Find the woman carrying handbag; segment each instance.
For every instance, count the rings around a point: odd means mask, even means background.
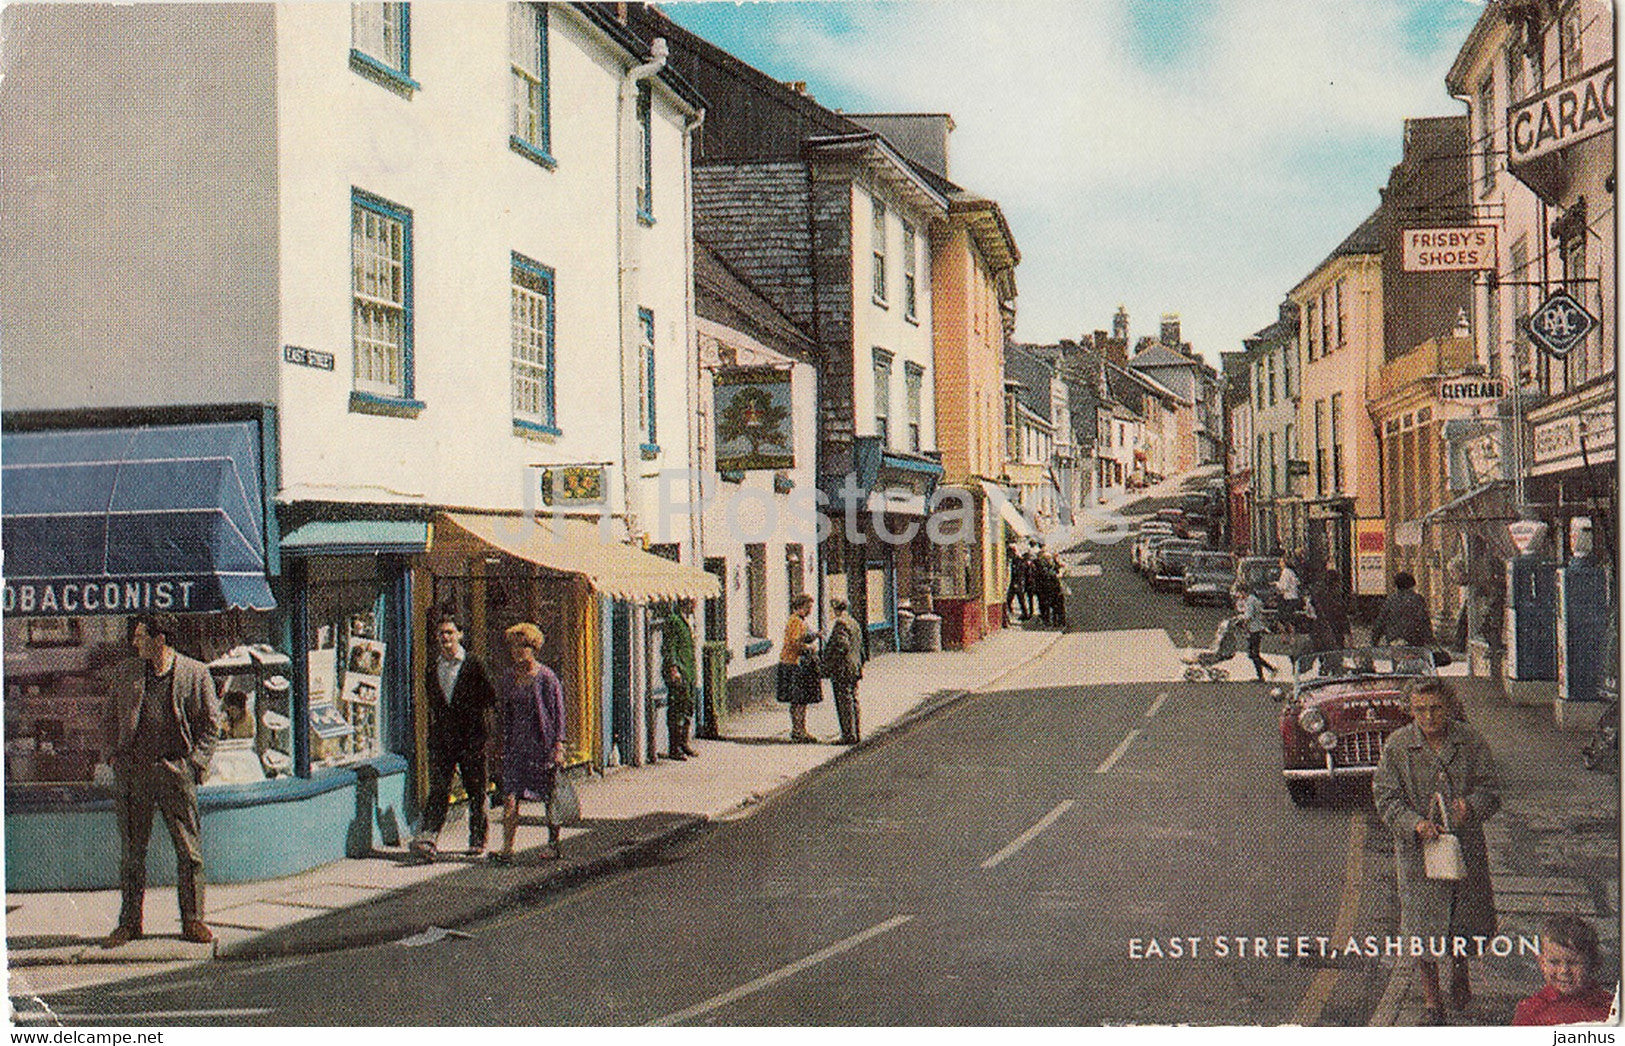
[[[806,707],[822,700],[822,689],[815,654],[818,636],[808,628],[806,621],[813,607],[812,595],[802,594],[796,598],[786,625],[776,676],[776,700],[789,705],[791,724],[790,740],[794,742],[812,742],[816,740],[806,729]]]
[[[1401,911],[1400,935],[1423,940],[1424,957],[1417,962],[1424,996],[1423,1024],[1445,1024],[1437,958],[1442,938],[1444,954],[1451,955],[1450,1006],[1461,1011],[1471,1000],[1466,957],[1456,955],[1451,938],[1491,937],[1497,930],[1483,822],[1500,808],[1499,781],[1492,753],[1480,733],[1463,721],[1453,688],[1439,678],[1423,678],[1410,688],[1412,723],[1394,732],[1384,745],[1372,783],[1376,811],[1395,835],[1395,856]]]

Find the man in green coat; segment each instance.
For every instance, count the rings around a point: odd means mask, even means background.
[[[667,685],[667,719],[669,734],[669,758],[680,761],[700,753],[689,744],[689,721],[694,712],[694,695],[697,675],[693,634],[687,618],[693,607],[692,601],[684,599],[672,603],[663,624],[662,675]]]

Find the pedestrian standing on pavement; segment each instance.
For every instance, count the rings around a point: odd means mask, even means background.
[[[488,769],[486,752],[496,709],[496,693],[481,660],[463,647],[463,632],[454,616],[442,615],[435,625],[437,652],[425,671],[429,784],[420,828],[409,849],[419,861],[433,861],[448,809],[453,770],[459,773],[468,802],[468,856],[477,857],[484,851],[488,835],[487,804]]]
[[[1441,938],[1492,937],[1496,932],[1496,917],[1483,822],[1500,808],[1499,779],[1491,750],[1480,734],[1462,720],[1459,702],[1448,681],[1427,676],[1411,686],[1409,694],[1413,722],[1394,732],[1384,744],[1372,784],[1376,810],[1395,836],[1395,858],[1401,911],[1400,934],[1405,937],[1429,939],[1427,951]],[[1440,804],[1448,812],[1448,830],[1458,837],[1467,874],[1460,880],[1431,879],[1426,874],[1422,843],[1436,839],[1447,827],[1433,819]],[[1445,1024],[1437,960],[1432,957],[1417,961],[1424,995],[1423,1024]],[[1466,956],[1455,956],[1452,948],[1449,1005],[1463,1010],[1471,999]]]
[[[1513,1026],[1547,1026],[1608,1021],[1612,1007],[1614,994],[1608,987],[1596,984],[1593,978],[1598,962],[1599,944],[1596,932],[1587,922],[1574,915],[1563,914],[1549,917],[1541,926],[1539,964],[1546,985],[1542,990],[1518,1003],[1512,1022]]]
[[[1349,630],[1346,605],[1339,571],[1328,568],[1317,581],[1305,603],[1308,615],[1309,651],[1322,653],[1344,649],[1347,645]],[[1330,658],[1321,657],[1321,674],[1329,674]]]
[[[1283,554],[1280,558],[1280,573],[1273,585],[1279,597],[1280,609],[1278,617],[1286,634],[1291,636],[1297,627],[1303,608],[1303,603],[1300,578],[1287,556]]]
[[[834,703],[841,731],[841,744],[858,744],[861,739],[858,688],[864,661],[862,633],[858,624],[847,612],[847,601],[837,598],[829,602],[834,616],[822,653],[824,672],[831,680]]]
[[[1051,624],[1053,611],[1050,570],[1048,560],[1042,552],[1035,552],[1029,557],[1028,576],[1028,591],[1034,605],[1034,612],[1042,624]]]
[[[565,729],[562,685],[554,672],[539,660],[546,635],[535,625],[524,621],[507,629],[505,635],[513,665],[500,708],[504,739],[501,783],[504,799],[503,847],[489,855],[494,864],[511,864],[518,825],[520,798],[544,801],[549,837],[543,856],[552,860],[560,857],[560,827],[553,801],[556,775],[565,757]]]
[[[1415,579],[1410,573],[1402,571],[1395,574],[1393,581],[1395,591],[1386,599],[1371,629],[1371,646],[1379,646],[1386,640],[1397,640],[1408,646],[1425,648],[1433,644],[1433,630],[1426,604],[1415,591]]]
[[[1062,580],[1062,565],[1057,553],[1048,553],[1050,567],[1049,578],[1054,624],[1062,630],[1066,629],[1067,621],[1065,599],[1065,590]]]
[[[813,596],[804,593],[796,598],[787,621],[777,669],[777,700],[789,705],[791,724],[790,740],[797,742],[811,742],[816,739],[806,730],[806,711],[808,705],[822,701],[821,682],[816,669],[809,671],[809,662],[817,643],[817,635],[809,630],[806,621],[813,607]]]
[[[1238,602],[1238,612],[1245,616],[1248,639],[1247,654],[1254,666],[1259,681],[1264,681],[1267,673],[1271,679],[1278,673],[1276,667],[1262,656],[1261,647],[1264,634],[1268,631],[1263,602],[1258,591],[1249,589],[1241,589]]]
[[[1016,614],[1020,613],[1022,620],[1027,616],[1025,608],[1028,597],[1028,565],[1024,553],[1012,545],[1009,550],[1009,580],[1005,602],[1006,620],[1017,620]]]
[[[142,936],[148,847],[155,807],[165,822],[177,857],[177,896],[184,941],[210,943],[215,937],[203,920],[205,894],[197,788],[207,774],[221,728],[222,715],[212,677],[204,663],[180,653],[171,646],[178,622],[169,614],[145,614],[133,618],[130,640],[142,665],[141,675],[116,690],[112,711],[110,764],[115,774],[115,808],[121,843],[121,908],[117,926],[102,943],[110,949]]]
[[[662,671],[667,687],[668,758],[682,760],[700,753],[689,744],[689,724],[694,712],[694,696],[696,688],[696,669],[693,633],[687,618],[693,608],[693,601],[685,599],[673,602],[663,623],[662,652]]]

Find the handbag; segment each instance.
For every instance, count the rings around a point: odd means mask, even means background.
[[[1430,802],[1429,813],[1430,819],[1435,806],[1439,810],[1440,818],[1436,823],[1441,826],[1440,834],[1432,840],[1424,840],[1422,846],[1425,871],[1427,878],[1436,880],[1457,881],[1465,879],[1467,874],[1465,862],[1459,838],[1450,829],[1448,810],[1441,794],[1435,791]]]

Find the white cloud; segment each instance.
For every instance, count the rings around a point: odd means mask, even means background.
[[[1463,112],[1446,94],[1442,80],[1459,40],[1446,40],[1434,54],[1405,44],[1405,24],[1413,6],[1394,0],[1348,3],[1269,0],[1225,0],[1195,22],[1198,38],[1176,60],[1147,64],[1132,54],[1130,17],[1122,0],[953,2],[882,6],[858,33],[820,34],[814,22],[782,41],[814,82],[871,99],[879,109],[952,112],[952,174],[958,182],[1001,201],[1011,217],[1025,258],[1020,270],[1019,337],[1044,341],[1107,326],[1119,300],[1129,305],[1136,333],[1151,332],[1161,311],[1180,312],[1186,337],[1212,358],[1274,319],[1278,300],[1374,208],[1389,165],[1398,160],[1404,118]]]

